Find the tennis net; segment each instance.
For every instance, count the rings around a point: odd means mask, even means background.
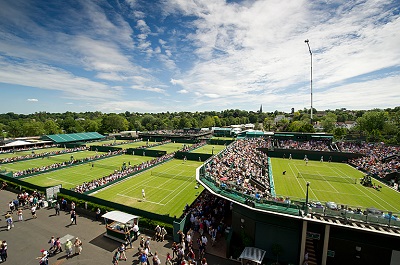
[[[188,175],[172,174],[165,173],[163,172],[151,171],[151,176],[161,177],[169,179],[174,179],[188,181],[196,181],[196,180],[195,176],[191,175],[192,176]]]
[[[355,184],[357,183],[357,179],[356,178],[337,176],[333,176],[319,175],[315,174],[303,173],[299,172],[297,177],[300,178],[302,178],[308,180],[310,179],[315,180],[319,180],[331,182],[339,182],[344,183]]]

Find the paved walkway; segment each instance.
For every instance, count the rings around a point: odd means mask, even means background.
[[[62,212],[59,216],[55,216],[55,209],[41,209],[37,211],[37,219],[32,219],[31,215],[29,210],[23,210],[24,221],[19,222],[15,212],[13,216],[15,227],[8,231],[4,216],[9,208],[8,207],[9,202],[16,198],[16,194],[8,191],[0,190],[0,240],[6,240],[8,244],[8,260],[3,264],[14,264],[18,265],[39,264],[36,258],[41,255],[40,250],[49,248],[48,242],[51,236],[59,237],[65,239],[79,237],[83,243],[83,250],[81,255],[77,255],[67,259],[65,251],[49,258],[49,265],[67,265],[71,264],[78,265],[97,265],[102,264],[111,265],[113,254],[120,244],[117,242],[103,236],[105,232],[105,226],[101,223],[82,216],[77,216],[77,225],[70,225],[70,218],[68,213]],[[219,257],[225,249],[220,241],[214,249],[205,254],[209,265],[234,265],[239,263],[231,260]],[[171,252],[172,240],[167,240],[163,242],[151,241],[150,245],[153,253],[157,250],[163,265],[165,261],[166,253]],[[127,250],[128,261],[120,261],[120,264],[139,264],[136,255],[139,242],[135,241],[132,249]],[[153,235],[152,231],[146,231],[149,236]],[[142,235],[147,236],[145,231],[142,230]]]

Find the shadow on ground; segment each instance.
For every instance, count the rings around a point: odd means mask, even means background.
[[[119,247],[121,243],[118,242],[108,238],[102,234],[98,236],[90,241],[89,242],[89,243],[94,245],[107,251],[112,252]]]

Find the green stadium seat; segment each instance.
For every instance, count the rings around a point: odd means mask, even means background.
[[[389,219],[384,218],[380,217],[379,219],[378,217],[378,223],[384,225],[388,225],[389,221]]]

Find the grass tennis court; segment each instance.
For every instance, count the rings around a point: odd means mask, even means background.
[[[147,142],[143,141],[137,141],[139,142],[135,142],[124,144],[114,146],[120,148],[125,149],[132,148],[136,148],[144,146],[148,145],[147,144]]]
[[[167,151],[167,153],[171,153],[179,150],[182,149],[185,144],[179,143],[166,143],[161,145],[149,148],[146,149],[151,150]],[[154,143],[152,142],[148,143],[150,144]],[[189,146],[193,144],[188,144]]]
[[[87,143],[84,144],[89,147],[92,146],[101,146],[105,144],[115,144],[113,143],[119,144],[125,142],[125,140],[107,140],[103,141],[98,141]]]
[[[96,152],[92,151],[78,151],[80,152],[76,152],[63,154],[51,156],[44,158],[37,158],[35,159],[25,160],[1,165],[1,169],[4,169],[8,171],[18,171],[27,169],[31,168],[35,168],[44,166],[48,166],[57,163],[66,162],[64,161],[69,161],[71,157],[72,154],[75,160],[76,159],[81,159],[93,156],[97,155],[96,154]]]
[[[32,154],[32,150],[33,152],[34,150],[35,154],[47,153],[46,152],[60,151],[64,150],[64,148],[52,147],[50,148],[46,148],[31,150],[22,151],[18,151],[14,153],[4,153],[0,154],[0,159],[13,157],[30,155]]]
[[[368,187],[361,186],[358,180],[356,184],[341,182],[339,178],[361,179],[365,174],[344,163],[333,163],[314,161],[309,161],[307,166],[304,160],[293,160],[278,158],[271,158],[274,179],[275,189],[277,196],[288,196],[294,199],[305,199],[306,195],[306,182],[310,181],[309,192],[309,200],[314,202],[318,201],[322,203],[329,201],[335,202],[339,205],[345,205],[364,208],[373,207],[386,211],[392,211],[395,213],[400,213],[400,193],[399,193],[377,181],[374,182],[384,187],[379,191]],[[320,180],[313,178],[307,178],[307,174],[321,176]],[[298,178],[299,172],[305,177]],[[332,181],[329,181],[330,177],[334,177]],[[287,172],[283,176],[283,171]]]
[[[185,161],[174,159],[135,176],[107,188],[91,195],[93,196],[114,202],[156,213],[179,217],[181,215],[185,205],[194,201],[204,188],[201,185],[196,189],[195,169],[203,163],[192,161]],[[142,200],[142,189],[145,189],[146,200]]]
[[[117,169],[120,169],[124,161],[128,165],[129,161],[133,165],[142,163],[142,162],[154,159],[153,157],[125,155],[120,155],[95,161],[92,169],[91,163],[83,164],[57,170],[26,178],[22,180],[40,186],[52,186],[62,184],[63,188],[69,189],[86,182],[106,176],[112,173]]]
[[[194,153],[212,154],[212,153],[216,154],[220,152],[221,150],[225,149],[226,146],[222,145],[208,145],[208,144],[192,151]]]

